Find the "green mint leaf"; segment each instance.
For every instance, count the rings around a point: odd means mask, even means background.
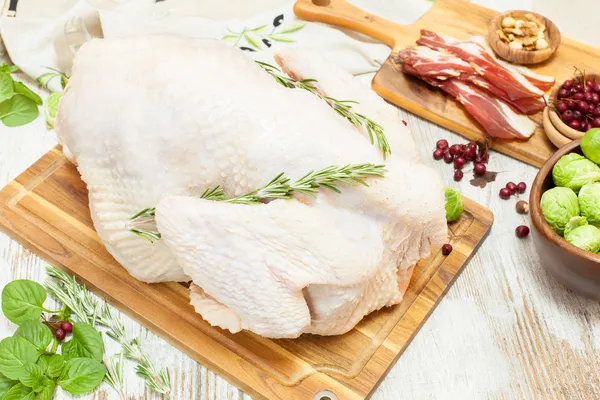
[[[19,70],[19,67],[15,65],[9,66],[8,64],[4,63],[0,65],[0,72],[11,73],[15,72]],[[0,398],[1,400],[1,396]]]
[[[18,381],[12,380],[0,374],[0,399],[2,399],[5,394],[15,385],[19,382]]]
[[[36,119],[39,114],[39,110],[37,104],[31,99],[20,94],[16,94],[10,99],[0,103],[0,117],[4,125],[8,127],[15,127],[24,125],[31,122]]]
[[[35,400],[36,393],[30,388],[25,386],[21,383],[18,383],[9,390],[4,396],[1,400]]]
[[[30,89],[24,84],[23,83],[18,81],[14,81],[14,93],[16,94],[20,94],[32,100],[38,105],[42,105],[43,101],[41,97]]]
[[[0,103],[10,99],[14,96],[14,92],[13,80],[9,73],[4,72],[0,72]]]
[[[276,33],[279,34],[287,34],[294,33],[304,28],[306,24],[301,24],[297,25],[291,26],[282,30]]]
[[[87,358],[102,361],[104,352],[104,346],[101,334],[93,327],[90,324],[78,322],[73,325],[73,332],[72,339],[62,345],[62,354],[67,361],[76,358]]]
[[[101,384],[107,371],[104,365],[98,361],[86,358],[75,358],[67,362],[59,380],[58,383],[64,390],[72,394],[83,394],[91,391]]]
[[[36,347],[40,352],[44,352],[52,341],[53,337],[52,333],[48,327],[39,321],[32,320],[30,321],[26,321],[22,323],[13,336],[18,336],[22,337],[28,341]]]
[[[38,359],[37,363],[42,369],[46,375],[52,378],[56,378],[59,377],[63,369],[65,362],[65,360],[63,356],[59,354],[55,354],[51,355],[43,355]]]
[[[55,391],[56,383],[52,380],[47,379],[44,385],[38,393],[39,396],[41,400],[51,400],[53,397]]]
[[[36,364],[28,364],[25,368],[27,373],[20,377],[20,380],[23,385],[34,389],[43,385],[45,376],[41,367]]]
[[[277,42],[287,43],[291,43],[295,42],[294,40],[289,38],[285,36],[274,34],[272,34],[268,37]]]
[[[20,325],[22,323],[29,320],[39,320],[47,294],[43,286],[33,281],[27,280],[14,280],[6,285],[2,292],[2,310],[6,317],[12,322]]]
[[[35,363],[39,357],[41,353],[38,349],[24,338],[16,336],[6,338],[0,342],[0,372],[6,377],[13,380],[17,380],[28,373],[26,369],[28,364]]]

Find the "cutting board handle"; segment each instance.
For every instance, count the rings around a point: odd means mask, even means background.
[[[407,32],[405,27],[364,11],[359,8],[352,5],[344,0],[298,0],[294,6],[294,11],[297,16],[305,20],[316,22],[320,22],[345,28],[364,34],[381,42],[393,48],[398,37]]]

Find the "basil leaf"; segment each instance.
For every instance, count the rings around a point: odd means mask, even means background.
[[[11,388],[19,382],[15,381],[8,378],[0,374],[0,399],[4,398],[3,397],[10,389]]]
[[[98,361],[86,358],[76,358],[67,362],[59,380],[58,383],[66,391],[72,394],[83,394],[91,391],[101,384],[107,371],[104,365]]]
[[[45,384],[38,393],[41,400],[51,400],[53,397],[55,391],[56,383],[52,380],[48,379]]]
[[[102,361],[104,352],[104,346],[101,334],[93,327],[90,324],[78,322],[73,324],[72,339],[62,345],[62,356],[68,361],[75,358],[87,358]]]
[[[41,97],[30,89],[24,84],[23,83],[18,81],[14,81],[14,93],[16,94],[20,94],[32,100],[38,105],[42,105],[43,101]]]
[[[9,66],[8,64],[4,63],[0,65],[0,72],[4,72],[9,73],[15,72],[19,70],[19,67],[15,65]],[[1,400],[1,396],[0,398]]]
[[[36,393],[30,388],[23,385],[22,383],[18,383],[9,390],[1,400],[35,400]]]
[[[39,352],[44,352],[52,341],[53,337],[52,333],[48,327],[41,322],[32,320],[23,322],[17,330],[14,335],[22,337],[28,341],[41,351]]]
[[[38,359],[37,363],[42,369],[46,375],[52,378],[56,378],[60,376],[65,363],[65,360],[63,356],[59,354],[54,354],[52,355],[43,355]]]
[[[6,338],[0,342],[0,373],[1,373],[8,378],[16,380],[28,373],[25,369],[29,363],[35,363],[39,357],[41,353],[36,347],[22,337],[16,336]]]
[[[6,285],[2,292],[2,310],[5,315],[10,321],[19,325],[25,321],[30,320],[39,320],[47,294],[43,286],[33,281],[27,280],[14,280]]]
[[[9,73],[4,72],[0,72],[0,102],[3,102],[13,97],[14,93],[13,80]]]
[[[19,378],[23,385],[34,389],[43,385],[45,377],[42,368],[36,364],[28,364],[24,369],[28,372]]]
[[[0,103],[0,117],[4,125],[8,127],[15,127],[24,125],[31,122],[37,118],[39,114],[39,110],[38,107],[34,101],[20,94],[16,94],[9,100]]]

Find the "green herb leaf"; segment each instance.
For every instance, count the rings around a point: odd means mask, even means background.
[[[2,399],[5,394],[15,385],[19,382],[18,381],[12,380],[0,374],[0,399]]]
[[[249,44],[257,49],[262,49],[262,47],[259,41],[249,33],[245,33],[243,36]]]
[[[227,40],[234,41],[238,39],[239,37],[239,35],[226,35],[221,38],[221,40]]]
[[[53,339],[52,333],[48,327],[39,321],[32,320],[30,321],[25,321],[17,330],[14,335],[22,337],[28,341],[36,347],[40,352],[44,352]]]
[[[277,34],[288,34],[296,32],[302,29],[307,25],[305,24],[300,24],[292,26],[291,26],[282,30],[277,32]]]
[[[14,81],[14,93],[16,94],[20,94],[32,100],[38,105],[42,105],[43,101],[41,97],[30,89],[24,84],[23,83],[18,81]]]
[[[19,67],[15,65],[9,66],[8,64],[4,63],[0,65],[0,72],[11,73],[15,72],[19,70]],[[1,396],[0,398],[1,400]]]
[[[14,92],[13,80],[9,73],[4,72],[0,72],[0,103],[10,99],[14,96]]]
[[[36,364],[28,364],[24,369],[28,372],[19,378],[23,385],[34,389],[43,385],[45,376],[41,367]]]
[[[63,356],[59,354],[55,354],[51,355],[43,355],[38,359],[37,363],[42,369],[46,375],[52,378],[56,378],[59,377],[63,369],[65,362],[65,360]]]
[[[274,34],[272,34],[268,37],[277,42],[287,43],[291,43],[295,42],[294,40],[285,36]]]
[[[257,33],[262,31],[263,29],[267,27],[267,25],[264,25],[257,27],[248,31],[253,32],[257,32]]]
[[[39,357],[41,353],[38,349],[24,338],[16,336],[6,338],[0,342],[0,373],[11,379],[16,380],[29,373],[25,370],[28,364],[35,363]]]
[[[67,361],[77,358],[87,358],[102,361],[104,352],[104,345],[100,332],[90,325],[86,323],[76,322],[78,323],[73,324],[73,335],[71,340],[62,345],[62,354]]]
[[[98,361],[86,358],[76,358],[67,362],[59,380],[58,383],[64,390],[72,394],[83,394],[91,391],[101,384],[107,371],[104,365]]]
[[[18,383],[9,390],[1,400],[35,400],[36,393],[30,388],[23,385],[22,383]]]
[[[2,310],[6,317],[13,323],[20,324],[29,320],[39,320],[43,309],[43,305],[47,295],[45,289],[39,284],[33,281],[27,280],[16,280],[7,284],[2,291]]]
[[[37,104],[32,100],[22,95],[19,94],[14,96],[10,99],[0,103],[0,117],[4,125],[8,127],[15,127],[24,125],[31,122],[36,119],[39,114],[39,110]]]
[[[55,390],[56,384],[53,380],[47,379],[44,385],[38,393],[39,396],[41,400],[51,400],[53,397]]]

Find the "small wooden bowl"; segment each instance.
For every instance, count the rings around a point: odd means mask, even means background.
[[[546,222],[541,212],[540,202],[542,194],[554,186],[552,175],[552,169],[555,164],[563,155],[574,152],[582,155],[578,140],[559,149],[540,169],[531,187],[529,203],[533,228],[531,233],[539,257],[543,266],[559,280],[573,290],[596,299],[600,299],[600,255],[585,251],[569,243],[554,231]]]
[[[544,131],[549,140],[558,148],[560,148],[571,143],[574,140],[564,135],[559,131],[556,128],[549,118],[550,111],[549,107],[545,107],[543,114],[543,125]]]
[[[490,22],[488,30],[488,42],[490,46],[498,56],[514,64],[528,65],[542,62],[548,59],[552,56],[559,46],[561,41],[561,35],[557,27],[553,22],[539,14],[528,11],[518,10],[513,10],[498,15]],[[505,17],[510,16],[516,19],[525,19],[525,14],[532,14],[544,21],[546,26],[545,39],[548,41],[549,47],[542,50],[533,50],[515,49],[511,48],[498,37],[497,30],[501,28],[502,21]]]

